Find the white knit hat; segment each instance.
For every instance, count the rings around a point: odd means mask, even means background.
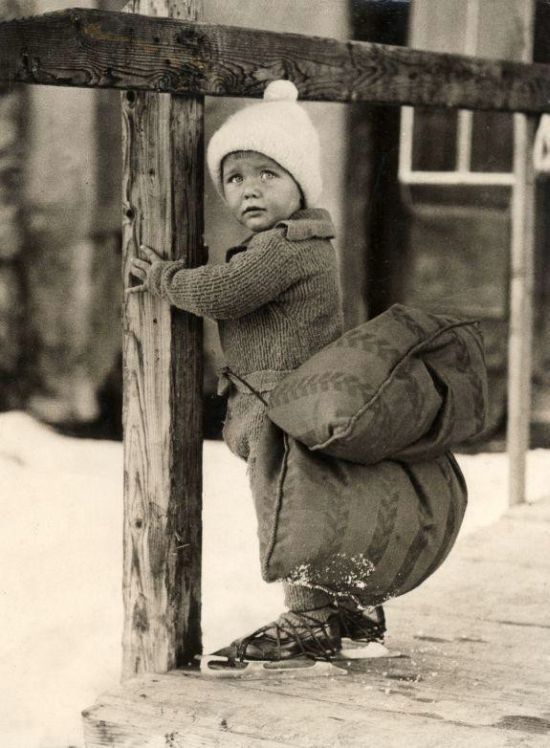
[[[256,151],[272,159],[289,172],[301,188],[307,206],[312,208],[321,193],[322,183],[320,164],[320,146],[317,132],[304,108],[297,103],[298,90],[291,81],[277,80],[268,84],[264,92],[263,101],[245,107],[234,114],[214,133],[208,145],[207,162],[210,174],[218,192],[224,198],[221,169],[223,160],[228,154],[238,151]]]

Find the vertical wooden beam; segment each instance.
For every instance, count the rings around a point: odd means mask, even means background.
[[[531,402],[532,346],[534,267],[534,235],[535,181],[533,165],[533,149],[536,118],[532,115],[514,114],[515,141],[514,146],[514,165],[515,181],[512,197],[512,231],[511,254],[509,356],[508,371],[508,429],[507,433],[509,464],[509,505],[525,502],[526,458],[529,445]]]
[[[407,217],[402,207],[397,177],[400,110],[392,106],[372,106],[363,102],[350,103],[348,119],[348,151],[346,169],[346,194],[354,197],[345,201],[344,223],[345,233],[342,245],[341,279],[344,298],[344,316],[346,328],[350,328],[381,312],[399,297],[396,268],[404,265],[405,239]],[[348,12],[350,19],[350,37],[354,40],[401,46],[406,44],[408,21],[410,9],[407,0],[397,0],[391,3],[372,3],[361,0],[348,0]]]
[[[145,672],[161,672],[190,663],[201,650],[200,621],[201,552],[201,448],[202,328],[200,320],[146,294],[133,294],[126,300],[124,320],[124,493],[125,497],[123,594],[125,610],[123,642],[123,678]],[[203,179],[203,100],[129,91],[123,97],[123,140],[124,279],[128,278],[128,264],[140,244],[151,246],[170,259],[185,259],[190,268],[204,261],[202,207]],[[199,0],[133,0],[126,7],[127,11],[197,20]]]
[[[24,85],[8,86],[0,83],[0,409],[23,408],[30,383],[35,373],[33,356],[34,352],[28,333],[31,327],[28,315],[23,259],[26,241],[26,210],[25,179],[27,172],[29,141],[28,113],[31,91]],[[0,4],[0,22],[35,10],[32,6],[27,9],[20,0],[14,0],[9,4]]]
[[[512,228],[510,269],[510,310],[508,360],[508,412],[507,439],[509,478],[509,505],[525,502],[526,484],[526,463],[530,433],[533,323],[535,202],[535,177],[533,161],[533,151],[537,116],[514,113],[514,181],[511,217]],[[517,18],[518,32],[522,41],[522,62],[531,62],[533,57],[535,6],[535,0],[527,0],[522,6],[523,15]]]

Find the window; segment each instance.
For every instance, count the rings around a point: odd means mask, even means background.
[[[508,113],[460,110],[429,109],[401,107],[401,122],[399,179],[406,184],[461,185],[513,185],[513,117]],[[435,51],[503,59],[530,60],[532,55],[531,3],[524,0],[415,0],[411,13],[409,43],[411,47]]]

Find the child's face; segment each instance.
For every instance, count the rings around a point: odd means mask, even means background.
[[[301,193],[297,184],[289,173],[276,162],[263,154],[253,151],[247,151],[229,155],[224,159],[222,166],[222,178],[225,197],[230,209],[237,220],[251,231],[258,232],[271,228],[278,222],[288,218],[301,207]]]

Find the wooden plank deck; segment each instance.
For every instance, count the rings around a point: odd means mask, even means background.
[[[402,657],[352,662],[345,677],[281,678],[258,681],[222,681],[180,671],[134,679],[101,699],[83,714],[87,748],[106,746],[307,746],[371,746],[419,748],[464,746],[541,748],[550,744],[550,625],[549,608],[550,548],[550,500],[514,508],[498,523],[462,539],[445,565],[421,588],[387,605],[390,649],[401,651]]]

